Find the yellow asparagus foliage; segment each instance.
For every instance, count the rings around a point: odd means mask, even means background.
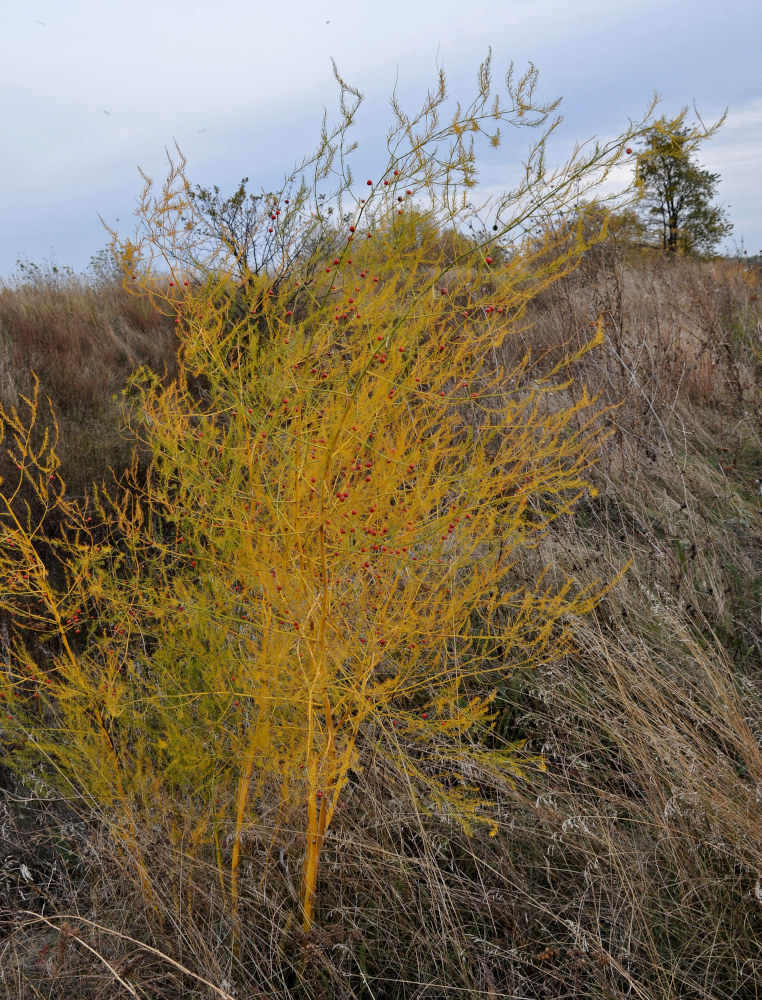
[[[180,374],[170,386],[151,372],[138,372],[124,392],[126,424],[139,439],[132,475],[110,494],[94,491],[85,503],[70,503],[57,471],[55,434],[40,437],[38,396],[0,416],[19,479],[4,483],[0,539],[1,607],[9,616],[11,638],[0,682],[2,733],[19,767],[107,809],[151,896],[151,866],[141,846],[140,829],[157,827],[185,850],[214,848],[237,939],[240,859],[246,824],[262,795],[279,799],[282,815],[304,838],[300,918],[308,929],[316,918],[321,850],[351,775],[362,767],[367,747],[383,745],[426,807],[473,827],[495,827],[481,774],[510,781],[532,762],[520,749],[489,738],[493,687],[509,670],[534,665],[569,649],[574,619],[592,608],[601,594],[516,584],[509,571],[517,547],[535,544],[555,518],[568,514],[588,486],[586,475],[607,432],[597,403],[581,387],[572,406],[559,401],[578,356],[600,343],[601,336],[537,374],[529,354],[507,366],[503,344],[520,329],[526,302],[573,265],[590,244],[589,225],[527,229],[577,196],[581,184],[612,169],[636,129],[547,176],[536,146],[520,185],[494,205],[492,234],[463,236],[462,222],[472,211],[455,183],[473,184],[473,153],[465,138],[490,121],[545,119],[551,110],[531,104],[532,76],[507,84],[512,106],[485,108],[491,85],[489,59],[480,70],[480,102],[439,126],[445,79],[415,120],[398,114],[387,163],[357,195],[344,163],[343,139],[355,112],[342,81],[343,126],[324,138],[314,160],[313,201],[304,182],[296,199],[271,198],[263,225],[286,233],[267,270],[240,280],[241,256],[232,237],[201,246],[183,162],[173,167],[160,197],[146,183],[137,239],[119,244],[127,285],[178,316]],[[55,511],[67,530],[42,559],[41,521],[19,517],[15,494],[23,487],[36,495],[35,510]],[[334,227],[317,189],[339,149],[344,172]],[[311,253],[289,254],[297,236],[319,232]],[[148,473],[140,472],[139,455],[151,454]]]

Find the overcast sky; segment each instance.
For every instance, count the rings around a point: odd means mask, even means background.
[[[126,236],[134,232],[136,200],[141,188],[138,165],[159,182],[166,175],[165,149],[177,142],[187,158],[189,181],[231,192],[243,176],[250,177],[250,189],[273,188],[318,141],[324,107],[336,121],[338,92],[330,61],[366,98],[353,134],[360,145],[353,158],[356,176],[371,176],[392,118],[388,100],[396,84],[404,110],[416,111],[443,66],[452,98],[471,103],[478,66],[492,46],[495,83],[500,84],[511,60],[521,72],[533,61],[540,73],[539,94],[545,99],[563,97],[564,124],[552,151],[561,161],[578,140],[613,138],[643,114],[654,91],[660,93],[664,114],[695,106],[706,122],[729,110],[727,124],[698,154],[701,165],[721,175],[718,197],[736,228],[724,249],[762,252],[762,2],[751,0],[337,0],[184,0],[183,4],[161,0],[0,0],[0,133],[4,150],[0,163],[0,277],[10,277],[18,259],[83,269],[107,241],[98,214]],[[493,191],[526,153],[531,137],[514,131],[484,165],[483,182]],[[623,167],[620,178],[625,186],[631,173]]]

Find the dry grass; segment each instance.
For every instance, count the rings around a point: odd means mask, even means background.
[[[11,284],[0,284],[0,402],[7,407],[18,406],[20,395],[29,396],[33,389],[33,371],[39,379],[42,398],[50,397],[60,426],[62,473],[71,493],[80,494],[94,480],[104,480],[111,465],[119,473],[129,461],[131,445],[120,438],[121,406],[115,397],[134,368],[144,364],[171,377],[175,370],[177,346],[173,320],[156,312],[145,301],[130,295],[116,282],[89,283],[76,277],[33,274],[30,278]],[[7,479],[8,469],[0,466],[0,474]]]
[[[468,837],[416,798],[373,733],[325,850],[321,928],[306,936],[299,930],[293,878],[302,848],[279,804],[262,798],[251,812],[242,880],[244,939],[240,955],[231,955],[225,898],[214,856],[192,845],[193,816],[186,816],[186,838],[170,845],[143,830],[144,850],[152,860],[150,905],[133,859],[119,850],[107,818],[81,804],[45,803],[33,775],[24,789],[7,774],[0,780],[0,856],[7,856],[0,892],[0,995],[7,997],[214,997],[432,998],[607,998],[745,1000],[762,997],[762,579],[760,369],[762,338],[754,275],[733,264],[636,259],[614,250],[589,256],[579,271],[542,294],[506,354],[550,350],[535,370],[546,367],[563,342],[583,343],[602,314],[606,345],[581,361],[580,379],[620,407],[594,476],[599,493],[580,502],[572,520],[557,522],[537,549],[523,555],[512,571],[520,581],[550,563],[559,582],[567,575],[580,585],[613,578],[631,558],[630,567],[589,619],[575,621],[575,655],[536,671],[509,671],[498,693],[495,739],[522,739],[546,756],[548,768],[514,787],[491,787],[501,833]],[[6,289],[0,297],[0,318],[33,314],[32,299]],[[118,331],[121,299],[100,306]],[[46,307],[50,324],[67,309],[51,294]],[[6,362],[8,386],[20,384],[21,362]]]

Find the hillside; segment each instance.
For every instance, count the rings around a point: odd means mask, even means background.
[[[578,268],[539,293],[500,350],[507,368],[531,351],[528,381],[589,340],[600,320],[605,341],[574,364],[575,381],[556,393],[557,405],[573,405],[583,384],[613,411],[590,478],[598,493],[590,491],[531,548],[519,548],[510,572],[517,585],[544,575],[547,585],[583,588],[619,579],[590,614],[573,621],[573,649],[534,670],[506,668],[493,705],[495,739],[521,741],[546,764],[493,791],[497,836],[479,829],[471,835],[418,803],[400,773],[364,764],[353,775],[325,848],[321,884],[323,920],[312,932],[299,931],[293,918],[296,835],[278,827],[278,805],[259,806],[243,853],[241,894],[247,921],[235,972],[240,997],[540,997],[749,998],[762,996],[762,627],[762,503],[761,318],[758,274],[739,262],[671,260],[608,242],[588,251]],[[111,816],[94,803],[52,797],[34,772],[23,783],[0,758],[0,996],[206,997],[232,990],[223,892],[213,865],[219,842],[205,854],[175,850],[148,828],[138,833],[151,861],[152,900],[110,830]],[[145,364],[170,384],[177,371],[175,323],[114,283],[42,278],[0,289],[1,403],[8,412],[39,376],[41,394],[50,396],[60,432],[61,478],[75,499],[111,467],[118,478],[129,465],[131,441],[120,433],[119,393],[132,367]],[[0,469],[6,483],[13,470],[4,454]]]

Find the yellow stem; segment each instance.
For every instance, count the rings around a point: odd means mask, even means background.
[[[236,818],[231,867],[231,913],[233,924],[233,952],[235,957],[239,957],[240,949],[240,923],[238,910],[239,898],[239,868],[241,848],[241,832],[246,804],[250,788],[256,741],[252,739],[244,761],[244,767],[238,783],[236,810]]]

